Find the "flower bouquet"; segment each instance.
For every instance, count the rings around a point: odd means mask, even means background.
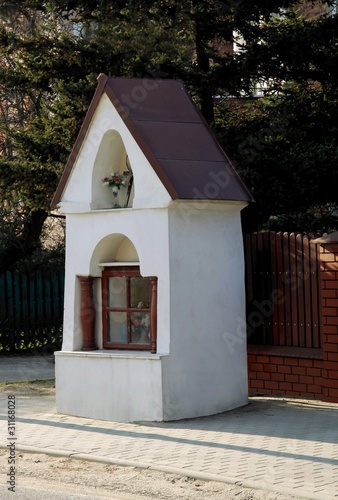
[[[106,177],[102,179],[102,185],[111,187],[114,197],[117,198],[119,190],[120,190],[121,186],[123,187],[127,187],[130,179],[130,175],[122,175],[118,173],[113,173],[108,177]],[[113,208],[122,208],[116,202]]]
[[[150,316],[149,312],[131,312],[131,326],[133,342],[142,343],[148,343],[150,338]],[[143,304],[144,303],[140,302],[137,307],[141,309],[143,308]]]
[[[126,177],[121,175],[117,173],[113,173],[108,177],[104,177],[106,178],[102,179],[102,184],[105,186],[110,186],[112,189],[114,196],[117,196],[119,190],[120,190],[121,186],[127,186],[127,184]]]

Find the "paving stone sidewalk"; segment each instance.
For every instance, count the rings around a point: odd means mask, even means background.
[[[263,397],[250,398],[250,404],[243,408],[215,416],[169,423],[139,423],[129,424],[109,422],[57,414],[53,396],[26,397],[18,396],[16,401],[17,411],[17,448],[120,464],[147,467],[159,470],[236,483],[246,486],[290,494],[300,498],[324,500],[338,499],[338,405],[314,401]],[[0,394],[0,445],[5,448],[7,440],[7,394]]]

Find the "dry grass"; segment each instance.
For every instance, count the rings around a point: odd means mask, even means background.
[[[22,395],[27,396],[34,396],[55,395],[55,380],[37,380],[30,382],[26,382],[4,383],[0,384],[0,393],[5,394],[14,394],[18,396]]]

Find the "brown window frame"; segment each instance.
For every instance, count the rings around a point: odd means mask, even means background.
[[[102,272],[102,321],[103,343],[103,349],[136,350],[149,351],[156,354],[157,344],[157,277],[144,277],[140,274],[140,270],[139,266],[123,266],[119,267],[105,267]],[[140,309],[130,306],[130,296],[129,292],[130,286],[130,277],[141,277],[149,279],[149,293],[150,299],[149,308],[143,308],[141,312],[148,312],[150,319],[150,338],[148,343],[140,344],[131,341],[131,314],[134,312],[140,312]],[[127,343],[117,342],[108,341],[108,321],[110,312],[125,312],[127,315]],[[126,307],[117,307],[109,306],[109,296],[108,292],[109,288],[109,277],[122,277],[126,278]]]

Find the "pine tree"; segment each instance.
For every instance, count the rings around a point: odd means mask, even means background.
[[[264,80],[269,83],[269,89],[283,91],[287,80],[295,81],[299,85],[311,78],[316,78],[330,93],[334,87],[336,66],[331,66],[336,56],[335,46],[329,47],[326,29],[329,24],[323,25],[322,35],[312,30],[312,25],[289,15],[285,20],[278,18],[283,9],[291,9],[297,2],[282,0],[260,0],[253,3],[242,0],[192,0],[184,2],[176,0],[120,0],[112,2],[105,0],[10,0],[0,4],[0,115],[0,207],[6,215],[0,224],[0,274],[19,259],[39,246],[41,228],[49,212],[49,203],[86,112],[97,83],[97,76],[102,72],[112,76],[171,78],[181,78],[209,123],[214,125],[223,120],[224,98],[252,94],[255,81]],[[310,57],[301,47],[302,40],[308,42],[315,32],[317,37],[316,49]],[[237,54],[231,50],[234,40],[245,45]],[[321,64],[316,66],[317,74],[312,67],[316,57]],[[323,82],[328,73],[333,76],[327,83]],[[298,49],[292,50],[294,38]],[[247,166],[242,157],[243,172]],[[15,207],[8,215],[8,206]],[[300,25],[303,29],[297,34]]]

